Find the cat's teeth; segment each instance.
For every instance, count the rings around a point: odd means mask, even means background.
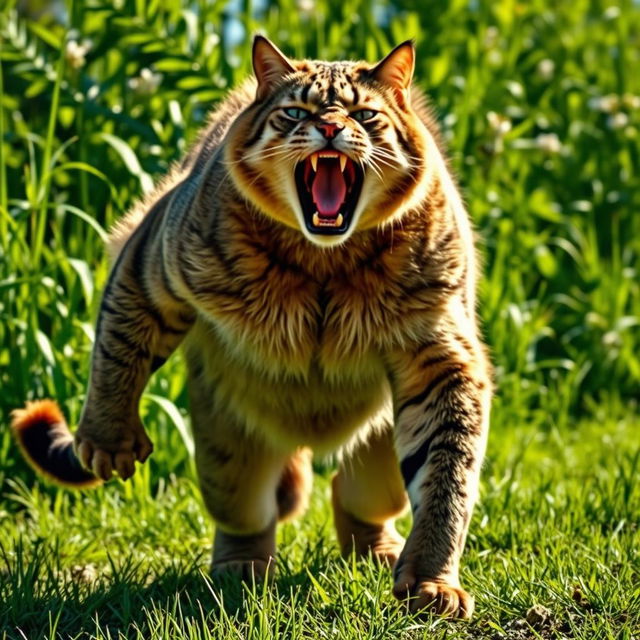
[[[341,172],[344,172],[346,166],[347,160],[347,159],[346,155],[342,154],[340,154],[339,158],[340,162],[340,166]]]
[[[314,171],[315,172],[317,172],[318,155],[317,153],[313,153],[310,157],[311,164]]]
[[[313,225],[316,227],[324,226],[328,226],[341,227],[343,223],[344,219],[343,214],[339,213],[335,219],[332,224],[329,218],[326,222],[321,222],[320,216],[316,211],[313,216]]]

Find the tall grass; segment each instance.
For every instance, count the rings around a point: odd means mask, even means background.
[[[249,4],[236,11],[225,1],[102,2],[77,0],[73,5],[58,5],[57,17],[20,15],[13,1],[0,14],[0,236],[0,423],[6,425],[8,412],[30,398],[53,396],[60,400],[73,421],[77,418],[86,383],[96,306],[108,269],[103,250],[104,231],[179,157],[204,121],[208,109],[250,71],[249,34],[260,28],[294,56],[379,59],[395,42],[414,37],[418,51],[416,82],[433,100],[478,234],[485,267],[479,307],[497,371],[497,422],[524,419],[534,411],[547,413],[547,424],[567,423],[575,413],[636,404],[639,389],[640,243],[638,141],[640,118],[640,78],[634,70],[640,59],[640,10],[631,2],[609,7],[607,2],[579,0],[573,3],[453,2],[392,2],[283,0]],[[156,462],[175,472],[187,471],[190,462],[181,438],[181,410],[186,406],[183,368],[178,354],[153,380],[143,409],[159,440],[178,455]],[[0,459],[6,475],[23,474],[23,467],[11,453],[6,427],[0,427]]]

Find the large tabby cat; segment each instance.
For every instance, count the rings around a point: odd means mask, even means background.
[[[89,387],[79,426],[73,437],[55,404],[47,400],[15,413],[13,426],[22,448],[38,468],[68,485],[85,485],[113,477],[129,478],[153,449],[138,414],[138,402],[151,373],[183,342],[186,353],[197,466],[204,500],[216,523],[212,570],[264,575],[274,563],[276,522],[304,510],[311,485],[310,451],[340,451],[340,467],[333,480],[333,511],[343,553],[369,554],[394,566],[394,594],[414,610],[427,609],[455,617],[470,617],[474,602],[459,584],[459,563],[476,494],[486,439],[491,386],[485,350],[479,339],[474,307],[476,271],[472,234],[464,207],[440,150],[434,124],[422,99],[411,86],[415,52],[410,41],[400,45],[378,64],[289,60],[264,37],[256,37],[252,51],[255,77],[222,102],[194,148],[149,197],[131,212],[112,233],[110,247],[114,262],[99,312]],[[414,521],[406,542],[395,530],[394,520],[409,503]]]

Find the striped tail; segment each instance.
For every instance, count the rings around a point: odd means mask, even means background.
[[[86,488],[100,485],[103,481],[83,468],[73,449],[73,437],[58,405],[52,400],[43,400],[27,403],[25,408],[12,411],[11,428],[15,436],[17,443],[26,459],[36,471],[47,477],[57,484],[72,488]]]

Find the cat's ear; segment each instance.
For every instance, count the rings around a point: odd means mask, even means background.
[[[254,73],[258,82],[256,99],[260,100],[267,96],[280,82],[284,76],[295,71],[294,67],[284,54],[268,39],[257,34],[254,39],[252,56]]]
[[[400,101],[407,101],[415,64],[415,49],[412,41],[408,40],[395,47],[391,52],[370,71],[370,75],[378,81],[391,87]]]

